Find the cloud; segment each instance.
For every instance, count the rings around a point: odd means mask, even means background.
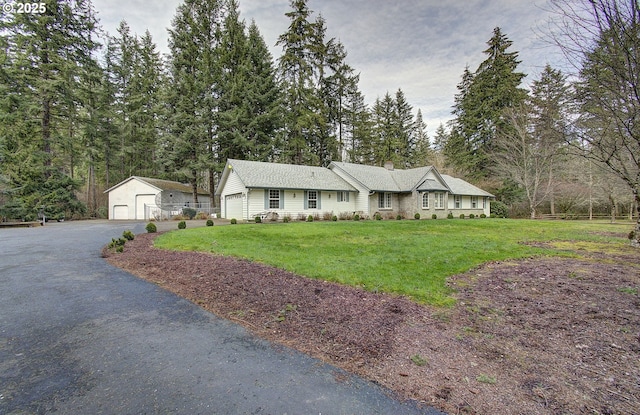
[[[308,8],[314,12],[312,19],[321,15],[326,20],[327,36],[339,39],[344,45],[348,54],[347,61],[361,76],[360,87],[369,105],[387,92],[394,94],[400,87],[416,110],[420,108],[431,132],[442,122],[449,120],[457,85],[466,66],[474,71],[485,58],[484,51],[495,27],[500,27],[505,35],[513,42],[512,51],[518,51],[521,63],[519,70],[530,75],[527,82],[539,74],[545,64],[557,62],[558,58],[537,36],[533,28],[541,26],[548,17],[543,5],[521,0],[397,0],[308,0]],[[133,32],[140,34],[149,29],[160,51],[167,52],[167,31],[180,0],[93,0],[106,29],[114,34],[119,20],[126,19]],[[239,0],[241,16],[247,23],[254,19],[275,59],[283,52],[276,44],[277,38],[288,29],[289,21],[285,14],[291,10],[289,0]]]

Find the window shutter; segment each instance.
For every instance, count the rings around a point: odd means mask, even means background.
[[[304,198],[303,196],[304,202],[304,209],[307,210],[308,208],[308,191],[304,191]]]
[[[347,191],[346,194],[346,202],[349,202],[349,198],[350,192]]]
[[[264,209],[267,210],[269,209],[269,189],[265,189],[264,192]]]
[[[284,209],[284,190],[281,189],[279,192],[279,207],[280,209]]]
[[[321,209],[321,191],[317,191],[317,209]]]

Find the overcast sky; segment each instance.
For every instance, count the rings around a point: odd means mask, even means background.
[[[547,62],[558,69],[562,66],[559,55],[540,37],[541,28],[545,27],[549,16],[546,0],[308,0],[308,6],[314,13],[313,18],[320,14],[326,19],[327,36],[339,39],[348,52],[347,61],[360,75],[360,88],[369,106],[388,91],[393,95],[400,87],[415,111],[421,108],[430,136],[440,123],[449,120],[456,87],[466,66],[474,72],[486,56],[482,53],[496,26],[514,43],[510,51],[518,51],[521,62],[519,70],[529,75],[525,80],[527,84],[536,79]],[[104,31],[114,34],[120,21],[126,20],[134,33],[141,35],[148,29],[161,52],[168,53],[167,30],[181,0],[92,0]],[[281,48],[275,46],[278,36],[286,31],[289,23],[285,13],[291,10],[288,0],[239,0],[241,16],[247,23],[254,19],[275,60],[281,55]]]

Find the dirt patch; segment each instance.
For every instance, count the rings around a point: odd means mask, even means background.
[[[448,280],[457,291],[458,304],[452,309],[444,309],[418,305],[406,298],[369,292],[332,283],[304,278],[260,263],[201,253],[164,251],[152,247],[153,234],[143,234],[127,244],[122,254],[105,254],[108,261],[196,303],[219,316],[236,321],[263,338],[289,346],[379,383],[408,399],[414,399],[452,414],[639,414],[640,408],[640,252],[631,248],[622,250],[616,255],[582,252],[580,259],[545,258],[488,264]]]

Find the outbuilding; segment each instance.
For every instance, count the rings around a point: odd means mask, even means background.
[[[162,219],[167,215],[180,211],[181,207],[195,207],[199,208],[202,206],[193,206],[193,193],[190,185],[173,181],[136,176],[132,176],[127,179],[106,190],[109,199],[108,216],[110,220],[141,220]],[[199,189],[198,194],[205,198],[209,197],[205,191]]]

